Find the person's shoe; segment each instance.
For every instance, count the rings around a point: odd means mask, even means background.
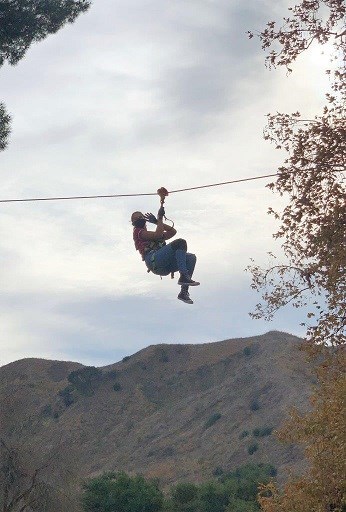
[[[193,300],[190,297],[188,292],[186,291],[181,291],[178,296],[177,298],[182,301],[188,304],[193,304]]]
[[[191,277],[187,274],[181,274],[179,279],[178,281],[178,285],[183,286],[196,286],[200,285],[200,283],[191,279]]]

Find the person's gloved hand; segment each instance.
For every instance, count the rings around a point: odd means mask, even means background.
[[[162,219],[165,215],[165,210],[163,206],[161,206],[158,212],[158,219]]]
[[[157,219],[154,214],[150,213],[147,213],[144,215],[144,219],[145,218],[147,222],[155,224],[157,224]]]

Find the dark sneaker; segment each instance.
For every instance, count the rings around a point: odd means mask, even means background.
[[[189,293],[187,291],[183,292],[184,291],[180,292],[177,298],[182,301],[189,304],[193,304],[193,302],[189,295]]]
[[[200,283],[196,281],[192,280],[188,274],[181,274],[179,279],[178,281],[178,285],[183,286],[196,286],[200,285]]]

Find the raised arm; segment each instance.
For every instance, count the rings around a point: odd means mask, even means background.
[[[163,236],[164,240],[167,240],[171,238],[176,235],[177,232],[175,228],[164,223],[163,222],[164,231]]]
[[[162,239],[166,240],[172,238],[177,232],[175,228],[164,223],[163,222],[164,209],[160,208],[157,219],[153,214],[148,213],[144,216],[148,222],[156,224],[156,229],[154,232],[150,231],[142,231],[141,236],[143,240],[162,240]]]

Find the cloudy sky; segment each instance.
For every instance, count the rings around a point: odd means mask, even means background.
[[[289,78],[282,69],[270,72],[264,68],[264,56],[257,39],[247,40],[246,31],[261,29],[267,21],[285,16],[286,0],[169,0],[95,0],[88,13],[46,40],[32,47],[16,67],[3,66],[0,72],[0,96],[13,116],[13,131],[8,149],[0,154],[2,198],[154,192],[162,185],[169,190],[273,173],[284,157],[261,138],[267,112],[300,110],[309,116],[320,109],[326,84],[323,73],[325,57],[316,47],[299,60]],[[165,211],[174,220],[180,237],[186,238],[190,251],[198,255],[195,277],[202,285],[190,291],[195,303],[192,307],[177,300],[177,282],[148,274],[133,246],[130,213],[135,210],[158,212],[159,200],[154,197],[37,203],[1,204],[1,228],[0,365],[25,357],[38,357],[72,360],[94,365],[109,364],[152,343],[197,343],[259,334],[275,329],[302,335],[303,312],[287,309],[279,313],[273,322],[253,321],[248,315],[259,298],[250,289],[250,278],[244,271],[252,256],[259,263],[267,262],[266,251],[279,251],[271,236],[277,226],[266,213],[268,206],[280,207],[279,199],[265,188],[264,180],[171,195]]]

